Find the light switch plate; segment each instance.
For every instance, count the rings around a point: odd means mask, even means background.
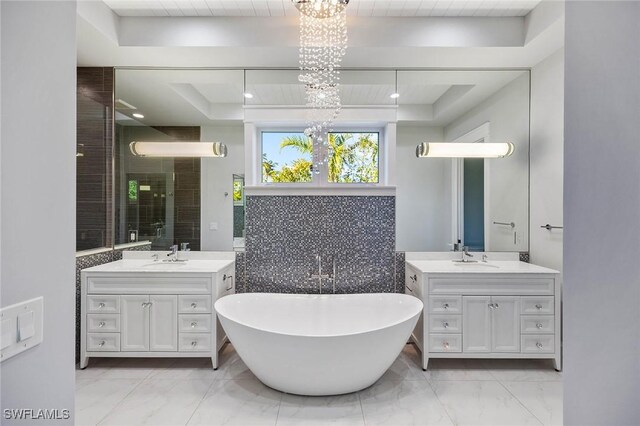
[[[1,349],[0,356],[0,361],[4,361],[20,353],[40,344],[43,338],[43,296],[30,300],[9,306],[0,309],[0,318],[2,326],[0,337],[1,339],[0,345]]]

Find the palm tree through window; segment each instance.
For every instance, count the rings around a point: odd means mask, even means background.
[[[332,183],[379,183],[379,132],[334,132],[329,134],[329,152],[327,168],[327,182]],[[313,152],[313,145],[310,139],[300,132],[262,132],[262,183],[299,183],[312,182],[313,178],[312,162]]]

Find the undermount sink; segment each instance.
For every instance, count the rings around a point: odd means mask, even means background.
[[[466,262],[458,261],[453,261],[454,265],[462,267],[471,267],[492,268],[499,268],[499,266],[492,264],[484,262],[472,261],[464,261]]]

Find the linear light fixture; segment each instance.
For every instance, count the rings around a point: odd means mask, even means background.
[[[510,143],[459,143],[453,142],[449,143],[433,142],[425,142],[417,145],[416,150],[416,155],[419,159],[428,157],[435,158],[501,158],[509,156],[514,152],[514,145]]]
[[[133,155],[145,157],[227,157],[227,149],[226,145],[220,142],[167,142],[145,141],[135,141],[130,143],[129,147]]]

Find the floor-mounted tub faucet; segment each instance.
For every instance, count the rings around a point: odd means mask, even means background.
[[[318,266],[318,270],[317,274],[310,273],[309,278],[312,279],[318,279],[319,289],[320,294],[322,294],[322,280],[324,279],[331,280],[333,284],[333,292],[335,295],[335,272],[336,270],[335,257],[332,257],[333,261],[332,274],[322,274],[322,257],[320,254],[316,254],[316,259]]]

